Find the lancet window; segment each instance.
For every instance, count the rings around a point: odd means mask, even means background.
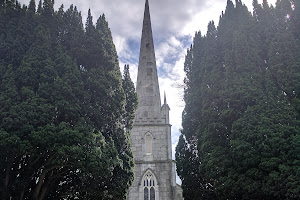
[[[143,180],[144,192],[144,200],[155,200],[155,188],[156,184],[154,176],[149,170],[145,175]]]
[[[146,155],[151,155],[152,153],[152,141],[153,139],[151,134],[149,133],[148,132],[145,136],[145,151]]]

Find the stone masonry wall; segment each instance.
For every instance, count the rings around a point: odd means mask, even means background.
[[[151,170],[157,180],[156,191],[156,200],[175,200],[176,198],[174,194],[175,178],[174,164],[171,158],[171,149],[170,145],[171,137],[171,126],[168,124],[144,124],[140,123],[135,125],[131,132],[132,149],[135,160],[135,164],[134,177],[136,177],[130,189],[128,200],[143,200],[143,186],[141,182],[144,174],[147,170]],[[152,146],[152,155],[146,155],[145,148],[145,136],[147,133],[151,133],[153,137]]]

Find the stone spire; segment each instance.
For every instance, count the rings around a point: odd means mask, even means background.
[[[143,26],[141,41],[139,63],[138,69],[137,86],[137,92],[139,103],[136,113],[136,119],[145,118],[156,118],[160,116],[161,103],[160,96],[156,63],[154,48],[152,32],[151,23],[148,0],[146,0],[145,7],[144,15]]]
[[[155,199],[166,200],[183,200],[183,198],[177,199],[177,187],[175,179],[175,165],[172,159],[171,126],[169,122],[169,108],[165,94],[164,103],[161,107],[161,102],[158,82],[158,78],[156,64],[152,32],[149,9],[149,2],[146,0],[145,6],[143,26],[140,51],[137,82],[137,92],[139,104],[137,110],[132,130],[130,131],[131,143],[131,148],[135,164],[134,169],[134,180],[129,190],[127,200]],[[150,187],[146,183],[150,179]]]

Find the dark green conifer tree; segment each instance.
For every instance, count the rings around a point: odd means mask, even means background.
[[[125,108],[125,112],[123,118],[124,118],[124,122],[123,123],[125,127],[128,131],[132,129],[133,120],[135,115],[135,111],[137,107],[138,101],[137,96],[134,85],[131,79],[129,71],[129,65],[125,65],[124,67],[122,83],[123,91],[124,89],[126,99]]]
[[[253,1],[254,10],[252,17],[242,2],[237,0],[235,5],[229,0],[225,12],[221,16],[217,30],[210,21],[206,36],[196,33],[194,40],[194,44],[187,54],[184,68],[186,73],[185,86],[185,99],[186,104],[183,116],[183,130],[176,151],[177,171],[182,180],[182,185],[185,199],[195,199],[195,189],[205,185],[207,190],[200,189],[199,199],[299,199],[299,141],[295,138],[299,137],[299,87],[299,46],[298,39],[295,35],[295,22],[292,17],[296,8],[292,8],[290,1],[283,0],[277,2],[276,7],[269,6],[266,0],[261,6],[257,1]],[[192,163],[198,167],[192,167],[188,163]]]
[[[40,15],[41,14],[43,9],[42,6],[42,0],[39,0],[37,11],[37,14]]]
[[[36,7],[35,0],[30,0],[30,2],[28,8],[29,12],[34,13],[36,12]]]
[[[72,6],[65,13],[62,7],[58,12],[54,12],[52,0],[40,1],[36,14],[34,1],[30,2],[28,9],[12,2],[7,0],[7,11],[1,12],[0,21],[6,20],[5,26],[0,26],[0,51],[6,53],[0,55],[0,169],[3,173],[0,174],[0,198],[4,200],[9,199],[125,199],[127,191],[133,179],[133,161],[128,134],[124,129],[123,121],[125,98],[117,55],[108,25],[102,15],[98,21],[101,25],[96,28],[89,17],[89,26],[85,32],[81,20],[81,14]]]

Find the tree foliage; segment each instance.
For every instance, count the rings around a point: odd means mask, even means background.
[[[189,200],[200,199],[239,199],[243,200],[258,199],[300,199],[300,160],[299,141],[300,129],[299,102],[300,74],[299,45],[299,19],[297,1],[278,0],[275,7],[269,5],[267,1],[263,1],[262,5],[253,0],[253,15],[240,0],[236,0],[235,4],[228,0],[226,10],[220,17],[219,24],[216,28],[213,21],[209,23],[206,35],[202,36],[200,32],[196,33],[193,44],[187,53],[184,68],[186,73],[185,84],[185,100],[186,104],[183,114],[183,131],[176,149],[177,172],[181,179],[185,199]]]
[[[100,16],[95,26],[89,11],[85,30],[82,22],[81,13],[72,5],[65,12],[62,5],[58,11],[53,9],[54,0],[48,0],[40,1],[37,8],[34,0],[30,1],[29,6],[21,6],[17,1],[7,0],[0,3],[0,172],[0,199],[13,199],[125,199],[127,191],[133,179],[133,162],[128,133],[129,127],[123,124],[125,119],[129,125],[133,119],[124,115],[132,116],[134,110],[125,110],[125,105],[130,103],[125,97],[117,55],[109,27],[104,15]],[[128,84],[132,84],[130,78],[126,77]],[[135,96],[135,91],[131,88],[131,95]]]
[[[129,130],[131,129],[133,125],[133,121],[136,108],[137,108],[138,102],[137,94],[136,94],[134,85],[131,79],[129,69],[129,65],[125,65],[124,67],[122,83],[123,88],[125,93],[126,100],[124,118],[123,124],[124,123],[126,129]]]

